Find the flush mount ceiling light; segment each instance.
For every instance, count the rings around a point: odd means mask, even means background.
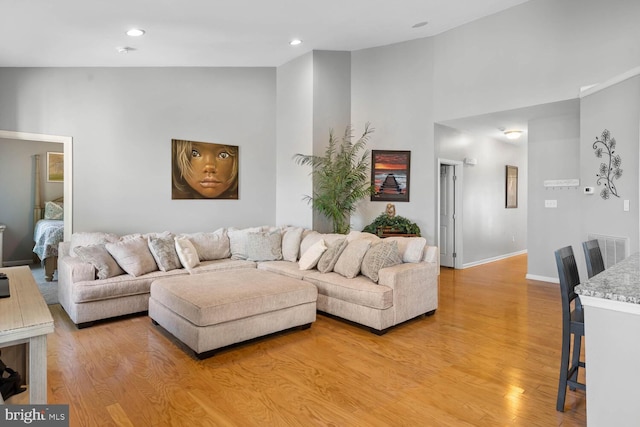
[[[145,31],[141,29],[134,28],[129,30],[126,33],[128,36],[137,37],[141,36],[145,34]]]
[[[130,52],[135,50],[134,48],[125,46],[126,47],[117,47],[116,49],[118,53],[122,54],[126,54]]]
[[[301,44],[302,42],[302,40],[298,39],[294,39],[289,42],[289,44],[292,46],[296,46]]]
[[[515,140],[519,138],[523,132],[524,131],[518,130],[506,130],[505,129],[504,134],[507,138],[511,140]]]

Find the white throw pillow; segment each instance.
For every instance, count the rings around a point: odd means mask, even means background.
[[[408,263],[419,263],[423,258],[423,252],[426,245],[426,239],[422,237],[387,237],[386,241],[397,241],[399,251],[402,257],[403,262]]]
[[[115,243],[106,243],[105,247],[121,268],[129,274],[135,277],[158,270],[158,267],[151,253],[146,239],[141,236],[129,238]]]
[[[282,238],[282,255],[284,260],[287,261],[296,262],[300,253],[300,246],[302,238],[302,234],[305,228],[299,227],[290,227],[284,230]]]
[[[198,265],[199,265],[199,257],[197,252],[192,242],[186,237],[175,237],[175,245],[178,256],[182,266],[188,270],[190,270]]]
[[[327,248],[323,240],[319,240],[303,253],[299,261],[298,260],[300,270],[310,270],[314,268],[317,264],[320,258]]]
[[[229,258],[231,256],[229,239],[226,228],[221,228],[213,232],[203,232],[181,235],[188,238],[193,244],[198,254],[200,261],[213,260]]]

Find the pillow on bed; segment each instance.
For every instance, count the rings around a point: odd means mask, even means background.
[[[96,279],[105,279],[116,276],[121,275],[125,273],[106,249],[104,244],[99,244],[97,245],[83,246],[74,248],[75,255],[84,262],[91,264],[96,270]]]
[[[63,220],[64,209],[63,208],[63,204],[59,202],[47,201],[46,203],[45,201],[44,219],[53,220]]]

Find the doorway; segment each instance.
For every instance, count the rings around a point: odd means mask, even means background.
[[[462,225],[461,210],[462,162],[439,159],[438,164],[439,169],[438,180],[438,239],[440,251],[440,265],[444,267],[457,268],[461,268],[460,260],[462,259],[461,229]]]

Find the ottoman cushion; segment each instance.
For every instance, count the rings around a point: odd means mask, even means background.
[[[154,281],[151,286],[151,297],[178,315],[186,319],[196,326],[209,326],[309,303],[315,303],[317,296],[317,288],[312,284],[266,271],[259,271],[255,269],[241,269],[230,272],[214,272],[190,276],[165,278]]]

